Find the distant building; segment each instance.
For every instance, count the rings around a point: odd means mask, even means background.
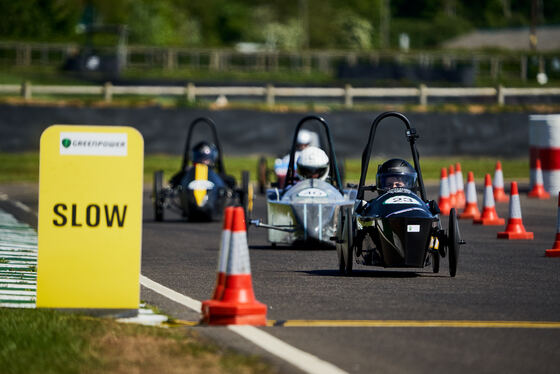
[[[452,49],[476,49],[495,48],[511,50],[527,51],[530,50],[530,41],[529,43],[530,27],[524,28],[516,28],[484,30],[477,30],[450,40],[442,44],[442,47]],[[560,51],[560,26],[542,26],[537,28],[537,51],[545,52],[554,51]]]

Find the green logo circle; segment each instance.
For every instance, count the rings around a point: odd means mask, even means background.
[[[66,138],[62,140],[62,145],[66,148],[68,148],[71,144],[71,140],[67,138]]]

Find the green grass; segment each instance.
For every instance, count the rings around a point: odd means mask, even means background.
[[[111,319],[94,318],[46,310],[0,308],[0,320],[2,324],[0,331],[0,372],[9,374],[30,373],[54,374],[93,373],[150,372],[166,372],[170,369],[184,368],[185,371],[199,372],[258,373],[270,373],[271,369],[255,357],[238,355],[221,349],[201,339],[192,331],[181,329],[167,329],[118,323]]]
[[[489,173],[493,176],[497,158],[483,157],[425,157],[421,159],[421,164],[424,181],[437,181],[440,177],[441,168],[460,162],[466,182],[467,171],[473,171],[476,180],[482,180],[485,173]],[[38,153],[0,153],[0,183],[23,182],[38,182],[39,157]],[[166,181],[179,170],[182,160],[181,156],[166,155],[161,154],[157,155],[146,155],[144,162],[144,183],[152,183],[154,170],[164,170],[164,177]],[[242,170],[248,170],[251,174],[251,179],[255,181],[258,156],[231,156],[224,159],[225,167],[227,173],[240,180]],[[505,179],[512,180],[521,180],[529,178],[529,164],[528,157],[510,159],[501,159]],[[350,182],[358,182],[360,175],[361,162],[358,158],[345,159],[346,180]],[[370,163],[368,174],[368,183],[375,178],[376,167],[384,160],[374,158]],[[271,156],[268,160],[269,169],[274,164]]]

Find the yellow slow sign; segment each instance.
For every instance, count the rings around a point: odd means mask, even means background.
[[[139,132],[130,127],[54,125],[46,129],[41,136],[40,151],[37,308],[137,310],[139,305],[139,288],[142,212],[143,162],[143,138]]]

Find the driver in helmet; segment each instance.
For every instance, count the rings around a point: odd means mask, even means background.
[[[303,179],[317,179],[324,180],[327,178],[329,171],[329,159],[326,153],[320,148],[314,146],[310,146],[302,150],[296,163],[297,167],[297,175]]]
[[[417,173],[410,163],[404,160],[394,158],[396,159],[391,159],[378,166],[378,169],[376,179],[377,190],[381,193],[385,193],[391,189],[398,188],[403,188],[411,190],[415,188],[417,180]]]
[[[313,140],[313,132],[305,129],[301,129],[298,133],[296,140],[296,147],[294,156],[295,158],[294,160],[296,163],[302,151],[308,147],[309,147]],[[282,181],[279,185],[283,185],[286,174],[289,167],[290,153],[281,158],[276,158],[274,165],[274,171],[277,176],[279,181]]]
[[[192,150],[192,159],[193,163],[197,163],[204,164],[212,168],[216,165],[216,163],[218,156],[218,152],[217,147],[213,144],[205,141],[201,141],[194,146]]]

